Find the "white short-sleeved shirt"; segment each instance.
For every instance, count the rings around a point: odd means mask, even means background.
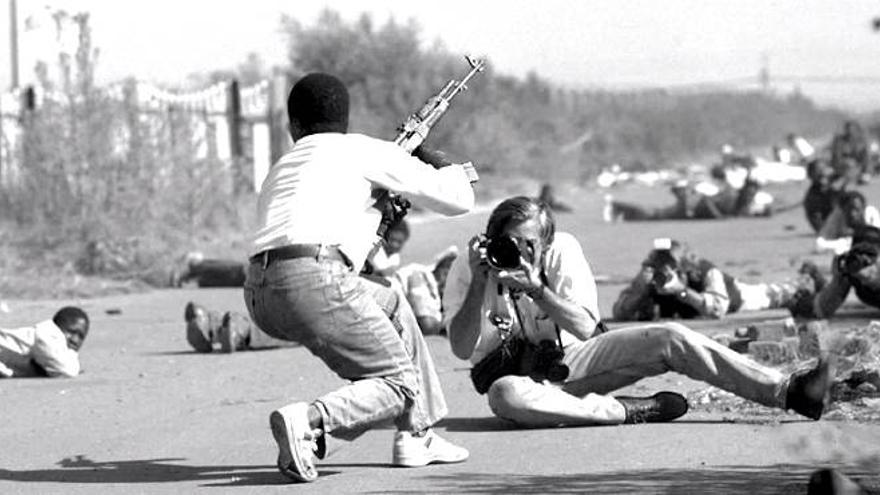
[[[434,266],[414,263],[410,263],[400,268],[395,276],[399,283],[416,317],[431,317],[439,321],[442,320],[442,305],[438,284],[433,273]]]
[[[491,271],[483,301],[480,334],[470,359],[474,365],[502,343],[500,334],[489,318],[491,312],[501,312],[513,319],[513,333],[524,333],[529,340],[536,343],[545,339],[556,339],[556,324],[525,294],[519,295],[515,304],[509,296],[499,296],[497,283]],[[590,266],[577,239],[569,233],[557,232],[553,242],[545,254],[543,267],[549,289],[563,298],[587,309],[596,319],[600,318],[598,306],[597,286]],[[451,267],[443,296],[444,324],[448,329],[452,319],[462,306],[471,280],[471,274],[467,256],[459,256]],[[563,346],[579,340],[564,328],[560,327]],[[523,317],[521,323],[518,316]]]
[[[338,245],[356,268],[360,269],[377,239],[376,232],[382,216],[373,206],[376,200],[371,196],[374,189],[386,189],[402,195],[417,205],[448,215],[463,214],[474,207],[474,194],[467,174],[462,166],[454,165],[437,169],[408,154],[394,143],[358,134],[321,133],[306,136],[297,141],[291,150],[272,166],[263,183],[257,204],[257,227],[254,234],[250,254],[293,244],[313,244]]]
[[[0,374],[4,375],[21,376],[33,375],[32,360],[38,364],[51,376],[63,376],[72,377],[78,375],[80,371],[80,364],[77,352],[67,347],[67,340],[64,334],[52,320],[45,320],[33,326],[11,329],[0,328]]]

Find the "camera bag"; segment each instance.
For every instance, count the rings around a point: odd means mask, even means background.
[[[503,376],[514,375],[526,376],[526,374],[522,369],[522,359],[529,344],[523,339],[518,337],[513,337],[506,340],[503,344],[492,351],[472,367],[470,375],[474,387],[479,394],[485,394],[493,383]]]

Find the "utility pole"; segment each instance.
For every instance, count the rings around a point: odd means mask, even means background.
[[[11,89],[16,89],[19,85],[19,58],[18,35],[17,0],[9,0],[9,25],[10,39]]]
[[[762,61],[761,68],[759,72],[759,84],[763,92],[765,93],[769,92],[770,86],[769,58],[766,52],[762,54]]]

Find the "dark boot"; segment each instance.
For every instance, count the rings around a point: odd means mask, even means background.
[[[860,495],[869,493],[858,484],[841,473],[833,469],[823,469],[813,472],[809,481],[807,495]]]
[[[210,312],[201,306],[189,301],[185,308],[186,338],[190,345],[198,352],[209,353],[213,351],[213,344],[221,323],[219,315],[214,312]]]
[[[829,358],[820,358],[816,366],[811,369],[797,371],[791,375],[786,396],[785,408],[793,410],[802,415],[815,420],[820,419],[826,406],[830,401],[830,390],[833,379],[832,366]]]
[[[228,312],[223,315],[221,324],[217,332],[218,339],[221,347],[221,351],[225,353],[229,353],[248,348],[250,324],[249,319],[237,313]]]
[[[661,422],[668,422],[684,415],[688,410],[688,404],[685,398],[677,393],[663,391],[648,397],[614,397],[624,406],[626,413],[625,424]]]

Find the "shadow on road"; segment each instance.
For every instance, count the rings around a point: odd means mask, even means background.
[[[773,494],[805,494],[810,474],[818,468],[814,466],[785,464],[764,467],[732,466],[689,470],[685,469],[635,470],[591,474],[585,473],[554,476],[541,476],[508,474],[458,473],[446,476],[429,476],[424,479],[437,491],[455,493],[490,494],[551,493],[579,493],[602,494],[644,493],[697,494],[745,493],[750,495]],[[856,480],[867,477],[868,473],[842,469]],[[400,494],[421,493],[421,490],[381,491],[386,494]]]
[[[0,469],[0,480],[19,482],[48,482],[78,484],[89,484],[162,483],[195,481],[202,482],[204,486],[261,486],[290,484],[273,465],[199,466],[176,463],[185,459],[179,458],[169,458],[138,460],[95,462],[84,456],[78,455],[62,459],[57,469],[15,470]],[[321,477],[331,476],[340,472],[321,468]]]
[[[441,420],[436,426],[439,428],[444,428],[449,431],[458,432],[481,432],[511,430],[519,429],[512,422],[492,416],[486,417],[448,417]]]

